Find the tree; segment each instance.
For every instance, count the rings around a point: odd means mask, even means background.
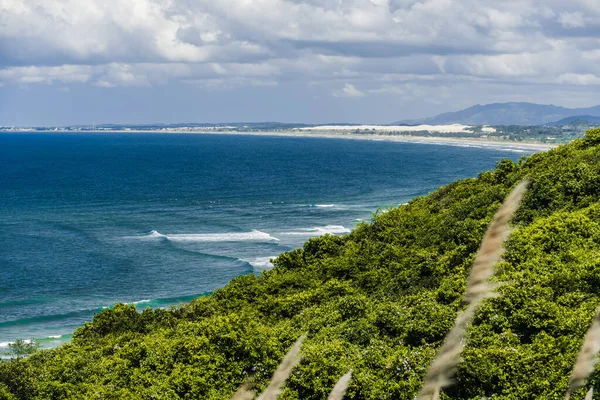
[[[40,349],[40,344],[33,339],[28,340],[18,339],[8,345],[9,349],[7,353],[15,358],[22,358],[30,355],[36,352]]]

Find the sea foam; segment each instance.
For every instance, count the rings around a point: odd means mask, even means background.
[[[327,226],[307,228],[303,228],[296,231],[282,232],[281,235],[294,236],[319,236],[327,234],[342,234],[351,233],[350,229],[344,227],[340,225],[327,225]]]
[[[257,257],[252,259],[246,260],[245,261],[249,263],[256,270],[262,270],[271,269],[275,266],[271,263],[270,259],[276,258],[278,256],[273,256],[269,257]]]
[[[0,348],[8,348],[10,344],[14,344],[15,342],[13,341],[11,342],[0,342]],[[30,343],[33,341],[30,339],[26,339],[22,341],[25,343]]]
[[[140,236],[128,236],[125,238],[134,239],[154,239],[161,238],[176,242],[239,242],[245,241],[250,242],[266,242],[279,241],[279,239],[259,230],[253,230],[249,232],[211,233],[201,234],[162,234],[153,229],[149,234]]]
[[[73,333],[65,333],[67,334],[50,335],[46,337],[41,338],[29,339],[24,339],[23,342],[27,344],[32,343],[32,339],[43,348],[49,348],[54,347],[60,344],[70,341],[73,336]],[[0,359],[10,359],[6,352],[11,344],[15,344],[15,341],[9,341],[5,342],[0,342]]]

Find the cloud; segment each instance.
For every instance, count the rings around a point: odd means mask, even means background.
[[[19,67],[11,67],[0,70],[0,82],[19,84],[24,83],[42,83],[46,84],[61,83],[70,83],[74,84],[91,83],[96,86],[106,88],[163,85],[173,80],[179,80],[189,82],[193,80],[202,81],[217,79],[223,83],[220,87],[232,87],[247,84],[248,86],[273,85],[272,77],[278,76],[279,72],[277,66],[266,64],[215,63],[201,64],[171,63],[139,63],[135,64],[117,63],[95,65],[78,65]]]
[[[585,74],[567,73],[562,75],[557,79],[560,83],[576,85],[600,85],[600,77],[592,74]]]
[[[21,83],[36,83],[53,84],[54,82],[67,83],[83,83],[87,82],[91,79],[93,68],[89,66],[85,66],[63,65],[64,66],[48,67],[44,66],[12,67],[0,70],[0,81],[4,82]]]
[[[539,0],[510,0],[500,3],[489,0],[409,0],[370,1],[358,0],[332,1],[236,0],[169,0],[132,0],[125,2],[117,0],[5,0],[1,6],[0,43],[4,49],[4,64],[85,64],[119,62],[123,63],[206,62],[245,62],[250,59],[263,61],[283,57],[294,57],[306,50],[316,53],[378,58],[417,54],[441,55],[456,54],[496,54],[543,50],[549,45],[537,34],[542,26],[557,17],[562,25],[570,27],[581,27],[585,4],[570,10],[554,0],[540,4]]]
[[[175,35],[177,40],[183,43],[190,44],[196,46],[201,46],[206,43],[202,40],[201,33],[197,28],[193,26],[188,27],[179,27],[177,30]]]
[[[560,14],[558,18],[558,22],[566,29],[575,28],[581,28],[586,26],[583,12],[565,12]]]
[[[336,97],[359,98],[365,96],[365,93],[355,88],[355,86],[351,84],[346,83],[342,89],[334,91],[333,94]]]
[[[514,97],[530,98],[532,87],[564,96],[563,87],[576,98],[587,85],[595,85],[600,73],[600,2],[596,0],[503,0],[244,0],[1,0],[0,6],[0,85],[4,87],[62,87],[89,86],[107,94],[124,87],[129,89],[189,85],[197,90],[226,91],[263,87],[275,91],[294,85],[315,92],[310,95],[350,104],[343,98],[410,98],[413,103],[431,105],[433,100],[456,103],[442,95],[451,89],[466,99],[475,99],[479,87],[489,84],[490,93],[505,93],[500,87],[510,87]]]
[[[185,83],[191,84],[203,89],[210,90],[231,90],[240,87],[268,87],[277,86],[278,82],[272,80],[252,78],[242,77],[235,77],[237,78],[223,79],[216,78],[200,79],[194,79],[186,80]]]

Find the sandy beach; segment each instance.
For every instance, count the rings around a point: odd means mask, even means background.
[[[364,140],[427,144],[446,145],[463,147],[496,148],[525,153],[546,151],[550,149],[558,147],[558,144],[549,144],[538,142],[521,142],[502,140],[495,140],[487,138],[462,138],[423,136],[395,135],[372,133],[359,134],[340,131],[319,131],[315,130],[263,131],[258,132],[242,131],[199,131],[170,130],[168,131],[153,131],[157,133],[213,134],[214,135],[240,135],[263,136],[293,137],[314,138],[326,138],[356,140]]]
[[[524,141],[511,141],[499,139],[474,137],[472,138],[432,136],[420,136],[383,133],[354,133],[348,130],[333,130],[299,129],[267,131],[218,130],[214,129],[164,129],[142,130],[125,129],[103,130],[61,130],[45,131],[46,134],[61,133],[79,134],[84,133],[93,134],[98,133],[111,134],[109,133],[146,134],[185,134],[266,136],[339,139],[352,140],[363,140],[440,145],[445,145],[463,147],[494,148],[511,151],[526,153],[546,151],[559,146],[558,144]],[[3,131],[9,133],[26,134],[32,132],[24,130],[22,131]]]

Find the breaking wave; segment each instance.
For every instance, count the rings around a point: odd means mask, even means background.
[[[275,258],[278,256],[272,256],[270,257],[258,257],[244,261],[248,262],[254,269],[259,271],[263,270],[272,269],[274,266],[271,262],[270,260]]]
[[[244,242],[268,242],[279,241],[279,239],[259,230],[253,230],[249,232],[214,233],[198,234],[162,234],[155,230],[152,230],[149,234],[140,236],[128,236],[125,238],[134,239],[164,239],[176,242]]]
[[[344,234],[349,233],[352,231],[344,226],[338,225],[327,225],[327,226],[307,228],[303,228],[296,231],[282,232],[281,235],[292,236],[319,236],[327,234]]]

